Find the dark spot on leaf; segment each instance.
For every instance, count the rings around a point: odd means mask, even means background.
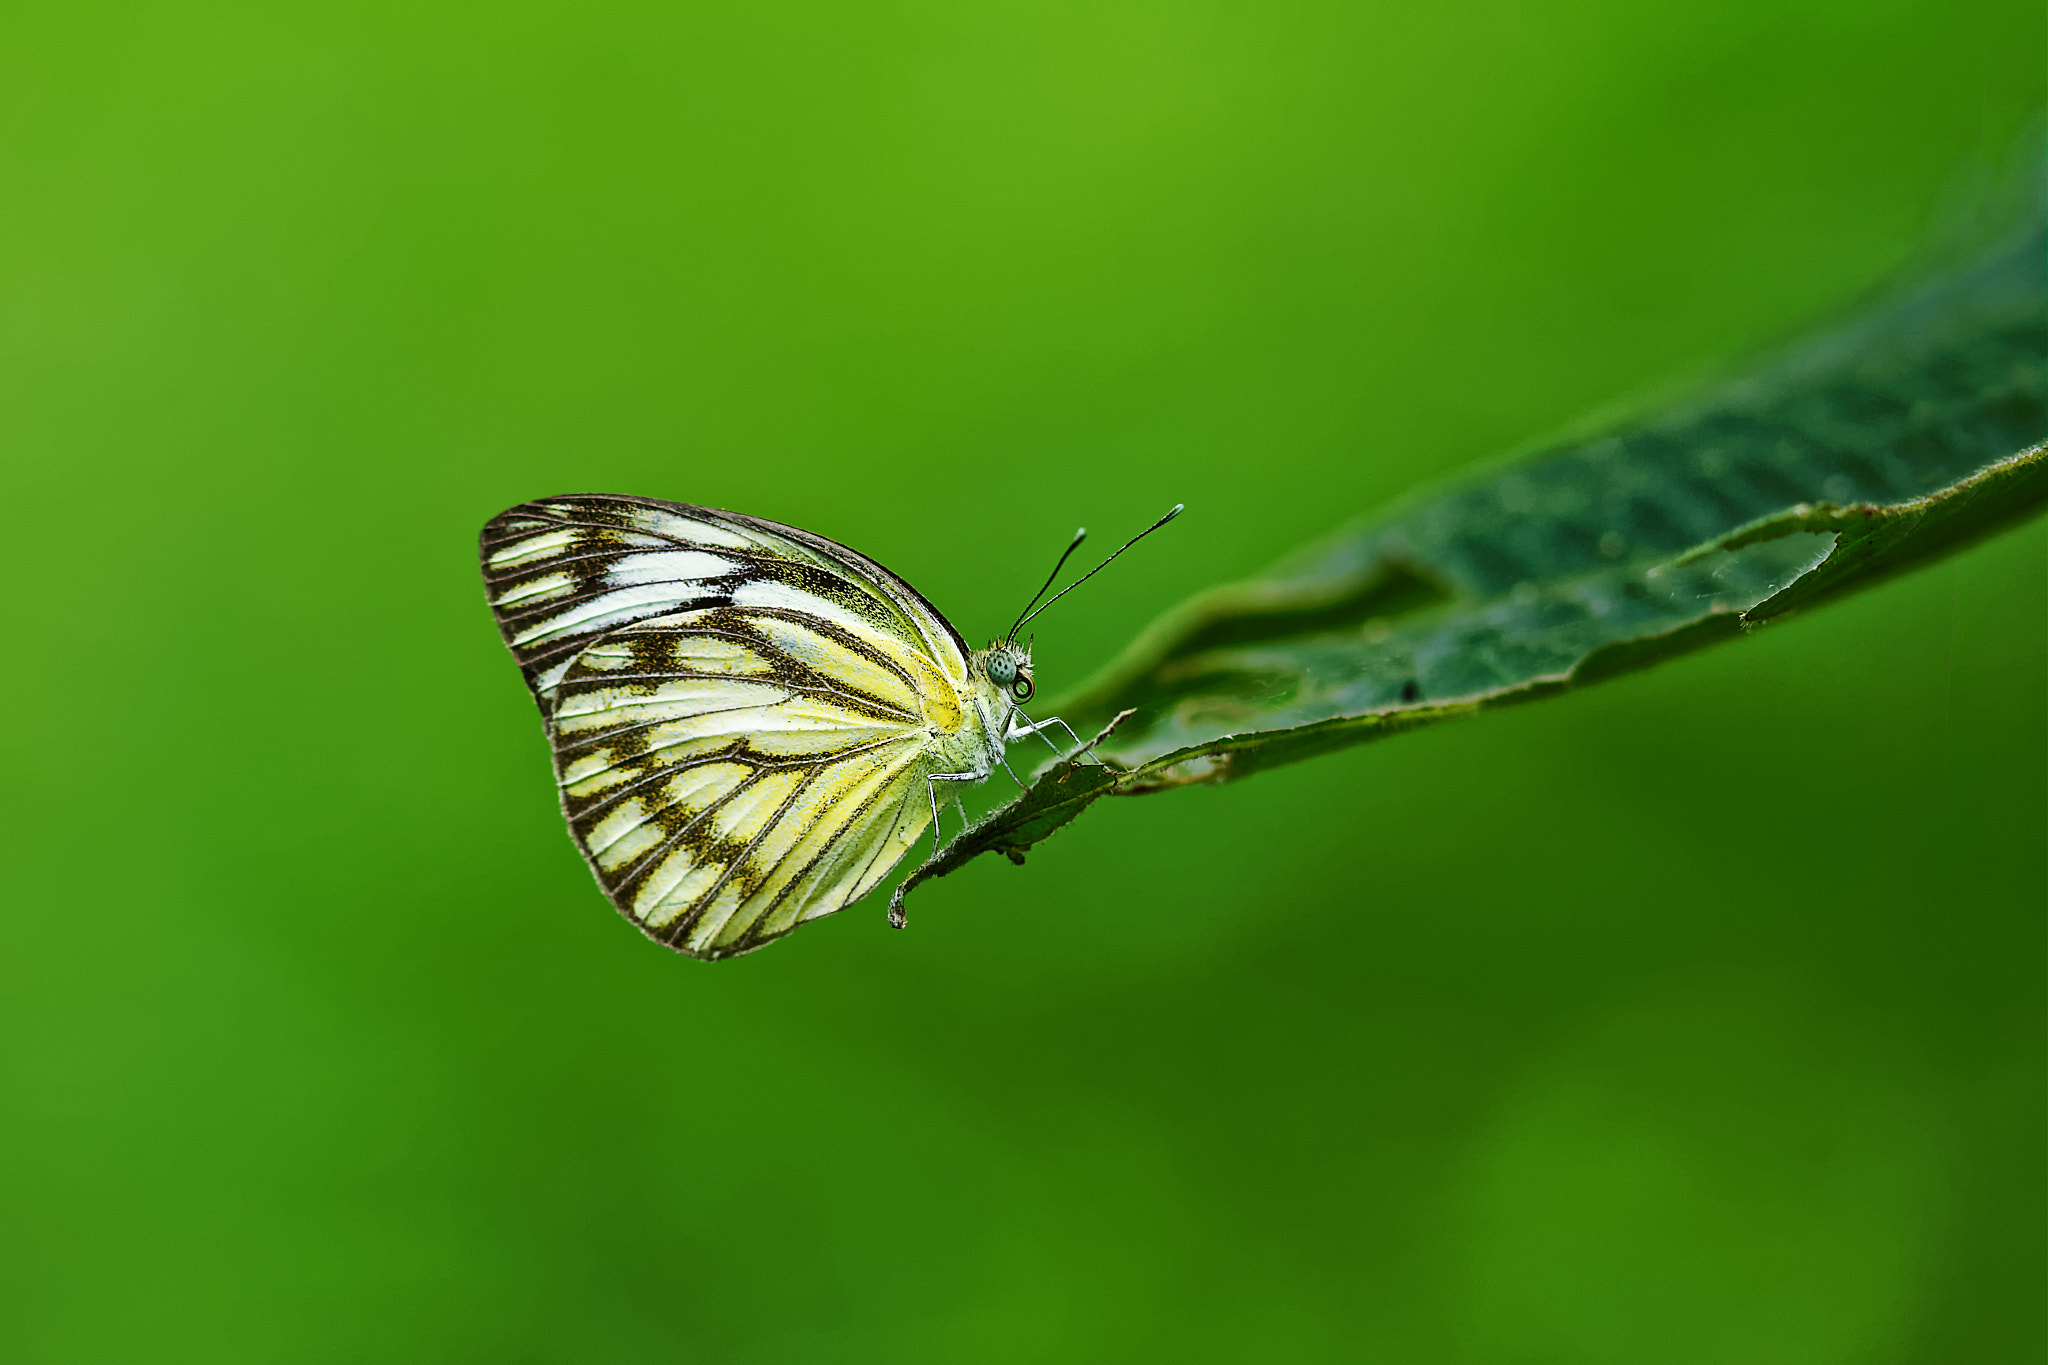
[[[1421,690],[1417,681],[1411,678],[1403,683],[1400,693],[1400,700],[1404,703],[1413,703],[1421,698]]]

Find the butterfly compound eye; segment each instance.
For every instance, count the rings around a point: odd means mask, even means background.
[[[991,655],[986,662],[985,671],[990,680],[1001,687],[1007,687],[1015,680],[1018,674],[1016,662],[1008,653],[997,652]]]

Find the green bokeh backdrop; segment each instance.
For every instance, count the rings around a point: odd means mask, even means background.
[[[907,934],[869,903],[746,960],[707,968],[650,946],[606,908],[559,827],[533,710],[492,631],[472,565],[475,528],[515,500],[594,488],[720,504],[816,528],[902,571],[978,640],[997,629],[1077,520],[1111,533],[1184,498],[1187,518],[1041,624],[1041,685],[1078,679],[1158,610],[1377,503],[1659,380],[1777,337],[1883,279],[2042,98],[2037,0],[1216,4],[1207,2],[182,4],[13,4],[0,13],[0,440],[9,491],[5,909],[0,909],[0,1360],[31,1362],[802,1362],[1383,1361],[1411,1365],[1833,1365],[2042,1358],[2044,535],[2038,523],[1808,619],[1608,687],[1216,789],[1106,805],[1015,869],[990,859],[921,893]]]

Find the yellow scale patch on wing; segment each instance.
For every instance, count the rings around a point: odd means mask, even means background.
[[[707,581],[731,573],[738,567],[733,560],[698,551],[659,551],[642,554],[622,554],[603,580],[607,589],[521,628],[511,638],[515,646],[527,646],[653,615],[649,609],[668,607],[705,596]]]
[[[697,741],[681,743],[666,748],[658,754],[621,753],[602,746],[581,754],[564,765],[559,783],[566,795],[578,801],[587,800],[628,781],[648,775],[657,767],[672,766],[726,747],[729,741],[718,736]]]
[[[687,770],[668,783],[661,798],[661,813],[669,815],[671,824],[685,831],[697,825],[709,810],[748,780],[754,771],[742,764],[724,762]],[[725,864],[704,861],[689,844],[702,841],[684,841],[662,856],[662,862],[642,879],[635,896],[635,916],[644,919],[660,902],[675,901],[678,914],[710,884],[708,879],[697,884],[695,891],[689,888],[695,873],[709,866],[715,875]]]
[[[915,670],[924,719],[941,733],[950,735],[959,731],[966,720],[960,691],[934,663],[921,654],[910,654]]]
[[[678,847],[666,855],[659,866],[643,879],[633,898],[632,913],[635,918],[650,924],[666,924],[688,909],[725,872],[725,863],[707,860],[690,848]]]
[[[768,771],[745,790],[737,794],[717,811],[712,820],[712,828],[719,837],[742,842],[751,841],[777,812],[807,775],[798,769]]]
[[[912,651],[910,644],[898,633],[835,601],[774,579],[761,579],[735,586],[731,596],[732,605],[757,623],[777,618],[778,612],[811,618],[837,627],[884,657],[897,658]]]
[[[737,528],[654,508],[634,505],[625,511],[624,520],[644,532],[667,540],[701,544],[736,550],[758,550],[764,548],[762,540]],[[566,514],[574,515],[573,505],[563,508]]]
[[[917,695],[901,674],[827,636],[786,618],[765,615],[754,618],[752,624],[777,649],[832,681],[836,685],[903,713],[908,720],[919,715]],[[893,654],[909,653],[898,648]]]
[[[567,735],[673,717],[679,722],[714,719],[717,712],[768,707],[790,696],[788,689],[776,684],[737,680],[665,679],[651,685],[626,685],[579,690],[563,697],[553,716],[557,732]]]
[[[657,817],[665,817],[670,826],[690,823],[751,776],[753,769],[738,763],[714,763],[686,769],[648,795],[633,795],[617,802],[597,816],[586,834],[580,830],[584,817],[574,821],[584,848],[602,870],[608,874],[621,872],[668,838]]]
[[[542,575],[509,588],[494,599],[494,605],[500,608],[508,608],[548,600],[568,594],[576,587],[575,575],[563,572]]]
[[[731,639],[629,628],[603,639],[579,653],[566,681],[583,681],[592,676],[623,673],[648,674],[674,673],[695,675],[700,687],[703,678],[757,678],[772,675],[777,667],[753,648]],[[677,684],[687,687],[689,679],[676,679]]]
[[[622,855],[612,852],[620,841],[636,830],[644,828],[648,817],[645,805],[638,797],[630,797],[613,804],[583,838],[585,850],[604,867],[611,869],[634,856],[630,851]]]
[[[749,732],[749,743],[754,752],[777,759],[822,756],[883,741],[912,738],[917,732],[904,722],[873,718],[820,697],[799,695],[766,710],[755,720],[755,728]]]
[[[904,724],[863,715],[818,698],[799,695],[774,705],[736,708],[660,722],[639,732],[644,752],[636,757],[644,759],[659,753],[664,763],[679,755],[736,740],[744,740],[755,755],[782,760],[828,757],[843,750],[876,743],[915,739],[922,732]],[[648,719],[647,714],[620,709],[558,727],[564,736]]]
[[[600,842],[599,831],[594,831],[589,846],[589,852],[600,868],[608,873],[618,872],[663,842],[663,834],[658,825],[644,823],[645,813],[637,798],[621,803],[622,808],[630,808],[619,829],[601,827],[606,837]]]
[[[671,922],[684,912],[729,870],[729,864],[703,857],[686,846],[679,846],[648,876],[634,898],[633,913],[640,921],[656,928]],[[806,774],[799,770],[768,771],[729,797],[709,818],[712,837],[742,843],[752,842],[786,806],[791,795],[801,786]],[[744,879],[735,874],[726,884],[736,895],[745,893]]]
[[[680,806],[692,812],[703,810],[732,790],[749,775],[751,769],[740,763],[716,763],[685,769],[665,784],[661,799],[663,806]]]
[[[667,653],[667,665],[682,671],[735,676],[761,675],[773,672],[775,667],[755,651],[734,641],[710,637],[682,635],[675,637]]]
[[[531,560],[547,558],[576,544],[582,533],[578,528],[563,528],[524,538],[503,546],[491,553],[485,561],[488,567],[495,569],[510,568]]]
[[[669,856],[684,872],[673,884],[664,881],[656,894],[646,893],[636,899],[634,913],[647,928],[654,929],[664,928],[692,909],[695,903],[715,885],[726,869],[721,863],[700,863],[685,849]]]
[[[874,847],[878,834],[906,847],[929,825],[929,806],[905,802],[908,786],[920,778],[915,752],[851,758],[826,769],[802,795],[803,808],[783,821],[790,831],[772,851],[765,840],[753,859],[763,874],[749,902],[717,926],[701,925],[692,935],[693,947],[723,946],[752,930],[764,936],[783,933],[801,919],[831,912],[851,898],[852,882],[874,867],[883,875],[897,858],[876,859]],[[855,828],[864,819],[877,822],[868,831]],[[904,817],[902,829],[891,826],[899,811]]]

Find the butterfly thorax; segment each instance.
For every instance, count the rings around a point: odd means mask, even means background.
[[[1031,696],[1030,651],[1006,641],[996,641],[986,649],[970,653],[964,716],[953,726],[940,725],[934,711],[947,712],[946,702],[926,700],[926,716],[933,733],[933,757],[937,765],[950,772],[986,776],[1002,761],[1006,735],[1012,723],[1018,701]]]

